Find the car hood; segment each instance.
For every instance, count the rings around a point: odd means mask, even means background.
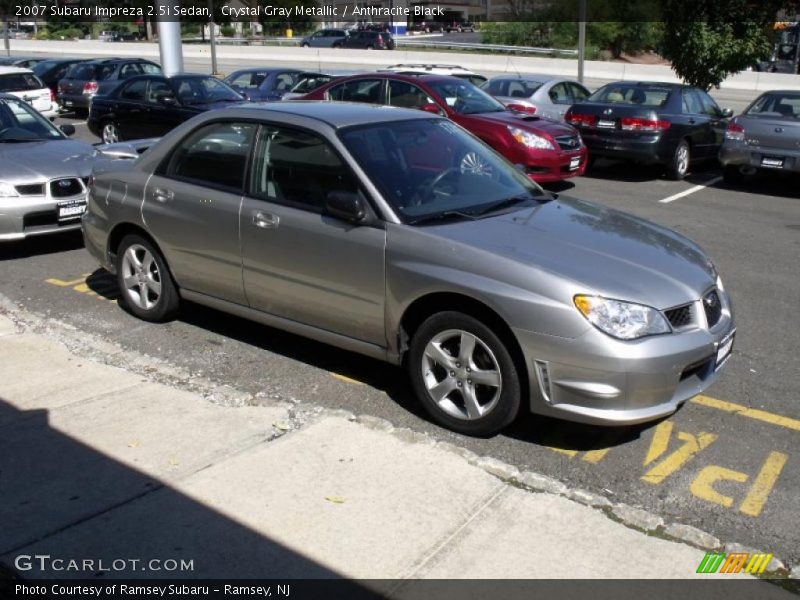
[[[71,176],[86,177],[91,173],[94,149],[89,143],[65,139],[63,140],[40,141],[17,143],[0,143],[0,181],[16,184],[40,182],[54,178]]]
[[[699,299],[706,290],[715,283],[716,274],[710,261],[698,246],[678,233],[631,215],[578,199],[563,197],[529,209],[520,210],[490,218],[460,222],[427,228],[435,235],[551,272],[575,282],[576,292],[595,293],[606,297],[641,303],[661,309],[673,307]]]
[[[463,118],[513,126],[537,133],[543,131],[554,137],[569,135],[576,135],[576,130],[571,126],[565,123],[542,117],[511,111],[488,113],[482,113],[467,115],[462,115]]]

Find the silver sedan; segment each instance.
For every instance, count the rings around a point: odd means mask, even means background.
[[[564,120],[564,115],[573,103],[577,103],[586,99],[590,94],[589,90],[576,81],[547,75],[504,75],[493,78],[483,84],[480,88],[496,97],[509,108],[557,120]]]
[[[91,144],[67,139],[74,131],[73,125],[64,125],[59,129],[25,102],[8,94],[0,94],[0,241],[20,239],[30,236],[52,233],[79,228],[81,216],[86,206],[87,184],[95,151]]]
[[[436,422],[464,434],[487,435],[504,428],[522,410],[596,424],[640,423],[670,415],[683,402],[710,386],[732,353],[734,325],[731,302],[712,263],[699,247],[678,233],[603,206],[547,193],[482,142],[444,118],[421,111],[348,103],[285,102],[212,110],[181,125],[135,160],[111,162],[95,174],[82,227],[87,248],[102,266],[117,274],[123,307],[146,321],[174,319],[184,299],[406,367],[417,396]]]

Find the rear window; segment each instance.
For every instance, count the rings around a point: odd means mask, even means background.
[[[45,87],[43,83],[34,75],[30,73],[15,74],[0,75],[0,91],[4,92],[17,91],[24,91],[41,89]]]
[[[745,113],[749,116],[765,116],[781,118],[791,118],[796,119],[800,118],[800,93],[768,93],[760,97]]]
[[[484,90],[493,95],[500,96],[527,98],[533,95],[535,91],[541,87],[542,83],[537,81],[527,80],[504,80],[491,80],[479,86]]]
[[[94,80],[98,69],[95,65],[76,64],[70,68],[67,74],[67,78],[85,80]]]
[[[659,107],[665,105],[672,90],[669,88],[654,86],[631,85],[619,84],[609,84],[599,89],[587,99],[588,102],[621,104],[646,106],[651,107]]]

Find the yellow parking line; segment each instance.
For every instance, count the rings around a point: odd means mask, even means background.
[[[717,399],[702,395],[691,398],[691,402],[704,406],[736,414],[796,431],[800,431],[800,420],[779,415],[758,409],[751,408],[738,404]]]
[[[329,373],[335,378],[348,383],[359,385],[364,385],[364,383],[360,381],[356,380],[334,372]]]

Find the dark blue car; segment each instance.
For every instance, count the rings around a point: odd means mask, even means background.
[[[224,79],[226,83],[252,101],[274,101],[281,100],[284,94],[290,91],[297,82],[299,75],[304,72],[298,69],[276,68],[250,68],[236,71]]]

